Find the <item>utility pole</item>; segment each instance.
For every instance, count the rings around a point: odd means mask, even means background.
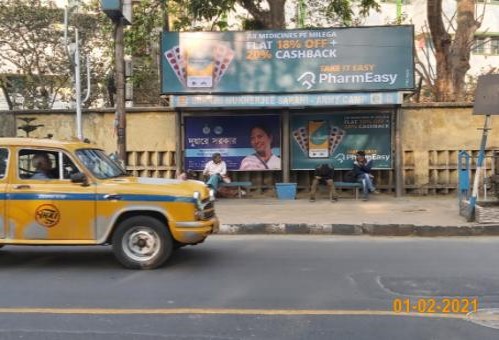
[[[132,24],[132,7],[131,0],[100,0],[102,9],[114,23],[115,28],[114,32],[115,52],[115,74],[114,78],[116,83],[116,97],[115,104],[116,108],[115,115],[115,126],[117,133],[117,151],[119,160],[126,166],[126,117],[125,104],[126,100],[125,89],[125,71],[124,48],[124,26]]]
[[[125,91],[125,77],[124,54],[124,27],[123,18],[119,18],[115,23],[115,70],[116,92],[116,119],[115,121],[117,133],[117,145],[118,157],[126,165],[126,130]]]

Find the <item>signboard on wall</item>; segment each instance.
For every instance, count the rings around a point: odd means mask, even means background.
[[[273,107],[301,107],[342,106],[355,105],[359,106],[376,105],[391,105],[402,104],[403,100],[401,92],[370,92],[366,93],[358,92],[356,93],[328,93],[306,94],[295,94],[243,95],[174,95],[170,96],[170,106],[177,108],[202,108],[225,107],[262,107],[266,108]]]
[[[384,26],[277,31],[273,30],[230,32],[162,32],[162,56],[161,61],[163,94],[200,94],[243,93],[250,94],[336,92],[354,92],[408,90],[414,88],[414,74],[413,47],[414,39],[413,26]]]
[[[186,170],[203,170],[206,163],[211,160],[214,153],[220,153],[227,166],[228,170],[260,171],[281,169],[280,119],[278,115],[260,115],[256,116],[208,116],[184,117],[185,135],[184,141],[185,157],[184,162]]]
[[[291,140],[291,168],[295,170],[314,169],[318,164],[325,163],[331,164],[337,169],[352,169],[355,158],[355,153],[359,150],[365,150],[368,159],[374,159],[373,168],[386,169],[392,168],[391,145],[391,118],[389,113],[335,113],[330,115],[321,114],[301,115],[293,116],[291,120],[290,136]]]
[[[475,94],[475,99],[473,107],[473,115],[499,115],[499,74],[490,74],[488,75],[483,75],[478,78],[477,87]]]

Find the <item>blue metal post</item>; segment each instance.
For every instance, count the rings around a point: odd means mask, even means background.
[[[459,177],[458,195],[459,201],[464,199],[468,200],[469,198],[470,190],[469,192],[470,186],[470,160],[471,156],[465,151],[461,150],[458,155],[458,179]]]

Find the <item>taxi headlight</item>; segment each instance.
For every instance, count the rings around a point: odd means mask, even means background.
[[[210,201],[214,201],[215,199],[215,193],[214,189],[209,189],[209,199]]]
[[[201,193],[197,191],[193,193],[193,198],[197,201],[199,201],[201,196],[200,194]]]
[[[195,201],[196,205],[199,210],[202,210],[202,205],[201,196],[200,192],[196,191],[193,193],[193,197]]]

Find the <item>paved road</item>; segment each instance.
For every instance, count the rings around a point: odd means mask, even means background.
[[[167,267],[153,271],[130,271],[118,266],[108,248],[49,248],[5,247],[0,252],[0,280],[3,294],[0,300],[0,339],[9,339],[215,339],[399,339],[497,339],[499,335],[499,318],[493,309],[499,307],[499,238],[391,238],[307,236],[262,236],[214,236],[203,245],[182,249],[176,253]],[[433,298],[440,302],[444,298],[477,298],[481,308],[492,310],[488,320],[484,320],[483,312],[469,316],[480,321],[471,323],[466,315],[449,313],[400,315],[391,311],[394,298]]]

